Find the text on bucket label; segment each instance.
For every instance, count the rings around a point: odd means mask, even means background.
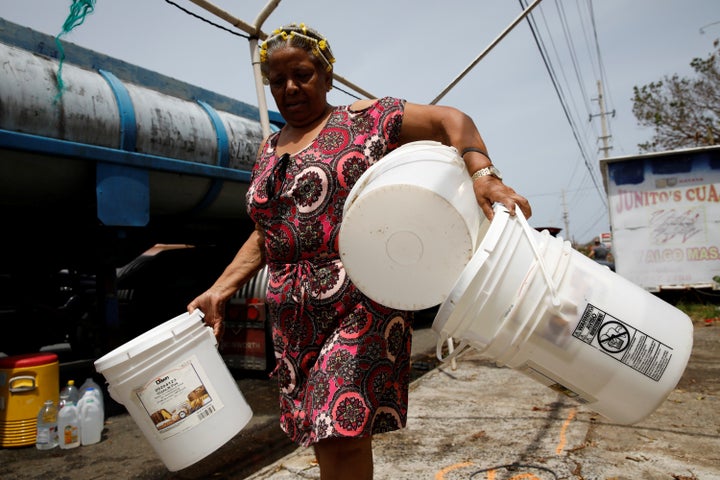
[[[192,428],[222,408],[222,403],[214,390],[197,358],[193,356],[154,378],[143,386],[135,391],[138,399],[155,426],[161,438],[168,438]]]
[[[574,337],[599,350],[653,380],[659,381],[672,357],[672,348],[662,343],[645,333],[625,323],[592,305],[588,304],[573,333]]]

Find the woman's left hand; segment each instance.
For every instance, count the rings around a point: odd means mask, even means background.
[[[494,176],[488,175],[476,179],[473,183],[474,192],[478,203],[486,217],[491,221],[493,217],[493,203],[501,203],[508,209],[511,215],[515,215],[515,208],[519,207],[526,218],[528,218],[533,214],[528,200],[524,197],[518,194],[510,187]]]

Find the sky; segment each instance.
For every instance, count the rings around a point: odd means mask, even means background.
[[[692,77],[691,60],[696,57],[705,58],[713,51],[713,41],[720,37],[720,2],[714,0],[544,0],[531,12],[537,34],[550,62],[545,63],[527,21],[523,20],[477,63],[437,104],[457,107],[473,118],[507,184],[529,199],[533,209],[532,226],[562,228],[560,236],[582,244],[610,229],[607,206],[598,160],[604,156],[601,119],[606,119],[610,157],[638,154],[638,144],[651,139],[653,130],[640,127],[632,113],[633,86],[641,86],[675,74]],[[370,0],[347,2],[335,0],[282,0],[261,27],[266,33],[288,22],[303,22],[325,34],[336,57],[335,72],[377,97],[391,95],[417,103],[431,103],[523,12],[519,0]],[[97,0],[94,12],[64,40],[254,105],[258,105],[247,40],[190,16],[166,0]],[[27,0],[2,3],[0,17],[51,35],[59,33],[70,10],[71,0]],[[267,0],[213,0],[213,4],[247,23],[253,24]],[[241,31],[187,0],[172,0],[176,4],[237,33]],[[335,105],[351,103],[355,98],[337,89],[330,92],[329,101]],[[600,115],[598,80],[602,85],[605,116]],[[269,108],[276,109],[267,90]],[[556,88],[547,69],[552,69]]]

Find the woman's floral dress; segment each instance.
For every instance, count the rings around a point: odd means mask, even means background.
[[[335,107],[326,125],[310,146],[293,155],[276,156],[277,132],[269,137],[253,170],[252,181],[247,195],[249,215],[264,230],[269,278],[267,297],[268,312],[273,324],[273,338],[277,364],[275,371],[280,387],[281,427],[293,441],[306,446],[328,437],[359,437],[402,428],[406,423],[412,328],[410,314],[385,307],[364,296],[349,279],[339,258],[338,239],[344,204],[350,190],[365,170],[397,146],[404,109],[404,100],[384,97],[362,111],[352,111],[347,107]]]

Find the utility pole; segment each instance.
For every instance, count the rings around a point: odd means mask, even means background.
[[[599,79],[597,82],[598,90],[598,95],[597,100],[599,105],[600,113],[595,115],[591,114],[589,120],[590,122],[594,116],[599,116],[601,119],[601,129],[602,135],[600,139],[604,145],[599,149],[602,151],[605,158],[609,158],[609,150],[613,148],[609,144],[610,135],[608,133],[606,117],[610,113],[614,118],[615,110],[609,113],[606,112],[603,91],[602,83]]]
[[[569,224],[569,218],[566,201],[565,196],[565,191],[563,188],[562,193],[562,198],[563,218],[565,229],[566,236],[565,238],[573,244],[574,243],[570,237]]]

